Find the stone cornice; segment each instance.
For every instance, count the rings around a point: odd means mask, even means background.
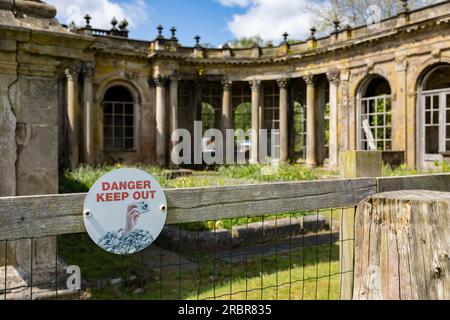
[[[410,19],[404,22],[404,13],[399,15],[382,21],[379,28],[374,30],[365,26],[348,29],[342,31],[324,38],[316,39],[316,45],[313,47],[309,46],[307,41],[300,42],[291,44],[288,52],[282,50],[284,46],[260,48],[261,54],[255,57],[252,48],[244,49],[229,49],[232,54],[223,55],[223,49],[214,49],[204,48],[203,57],[196,57],[194,53],[195,48],[185,47],[179,47],[176,52],[163,50],[150,51],[148,57],[151,59],[158,57],[163,59],[167,58],[181,60],[188,64],[225,65],[247,65],[270,64],[282,64],[290,61],[301,60],[308,58],[340,51],[357,50],[360,48],[405,34],[414,39],[414,33],[422,32],[428,28],[445,25],[444,24],[450,25],[450,0],[443,3],[408,12]],[[430,11],[434,11],[432,15],[428,14]],[[437,11],[441,15],[436,15]]]

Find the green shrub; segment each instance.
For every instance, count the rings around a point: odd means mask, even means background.
[[[391,166],[387,165],[383,165],[382,171],[382,175],[385,176],[399,176],[414,175],[418,174],[418,171],[414,169],[409,168],[406,164],[404,164],[399,167],[393,169]]]
[[[115,164],[115,165],[87,166],[83,165],[75,169],[65,171],[60,177],[60,193],[68,193],[87,192],[98,179],[105,174],[113,170],[127,167],[128,168],[136,168],[147,172],[156,178],[163,187],[167,185],[167,179],[163,173],[163,169],[153,166],[148,166],[140,164]]]
[[[410,175],[427,174],[450,173],[450,163],[446,161],[441,162],[435,161],[433,169],[422,170],[418,170],[409,168],[408,166],[404,164],[399,167],[394,169],[387,165],[383,165],[383,176],[403,176]]]
[[[269,165],[232,165],[228,166],[219,167],[219,173],[223,176],[238,179],[244,179],[269,182],[272,181],[291,181],[314,180],[319,179],[319,174],[317,169],[311,169],[298,165],[282,165],[278,167],[272,167]]]
[[[168,181],[167,183],[167,187],[172,188],[190,188],[199,187],[220,186],[225,185],[224,179],[220,177],[212,177],[192,176],[183,177]]]

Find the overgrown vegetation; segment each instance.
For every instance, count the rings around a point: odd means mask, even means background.
[[[162,168],[154,166],[148,166],[136,164],[134,165],[119,164],[112,165],[105,165],[92,167],[88,166],[81,166],[75,169],[65,171],[60,177],[60,193],[68,193],[87,192],[95,182],[98,179],[103,175],[113,170],[124,168],[126,167],[137,168],[147,172],[156,178],[163,187],[167,184],[167,179],[164,174],[164,170]]]
[[[382,175],[385,176],[405,176],[409,175],[428,174],[446,173],[450,173],[450,163],[445,161],[443,162],[435,162],[433,168],[425,170],[421,170],[413,169],[404,164],[399,167],[395,168],[391,168],[390,166],[385,165],[383,166]]]
[[[133,168],[137,168],[147,172],[156,178],[163,188],[178,188],[201,187],[229,185],[232,184],[255,183],[255,182],[314,180],[319,178],[319,171],[316,169],[310,169],[297,165],[291,165],[281,166],[275,169],[268,165],[235,165],[218,168],[218,172],[196,172],[191,176],[183,177],[172,180],[167,179],[164,169],[159,167],[139,164],[117,164],[113,165],[105,165],[92,167],[88,166],[81,166],[72,170],[67,170],[60,176],[60,193],[70,193],[87,192],[99,177],[113,170],[126,167]]]
[[[219,167],[219,173],[223,176],[238,179],[246,179],[266,182],[283,181],[291,181],[314,180],[319,179],[319,173],[317,169],[310,169],[300,165],[294,164],[296,165],[283,165],[279,167],[272,167],[269,165],[234,165]]]

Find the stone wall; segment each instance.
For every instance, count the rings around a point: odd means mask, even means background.
[[[11,11],[11,1],[0,0],[0,154],[0,196],[13,196],[58,193],[58,100],[57,79],[66,67],[81,59],[83,50],[92,44],[93,38],[72,34],[62,27],[54,18],[56,11],[53,7],[41,2],[29,1],[16,1],[19,10],[16,16]],[[35,239],[32,251],[28,240],[12,241],[8,242],[8,262],[24,269],[29,268],[32,257],[35,265],[55,264],[56,238]],[[4,264],[5,244],[0,242],[0,265]]]

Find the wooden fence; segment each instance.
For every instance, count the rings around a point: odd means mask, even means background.
[[[169,189],[165,190],[168,203],[168,224],[174,224],[266,215],[297,211],[304,211],[337,208],[355,207],[362,200],[371,195],[381,192],[403,190],[421,190],[450,191],[450,174],[382,178],[371,178],[275,183],[204,188]],[[85,232],[82,215],[85,194],[67,194],[63,195],[50,195],[0,198],[0,241],[44,237]],[[353,241],[341,242],[341,270],[353,269]],[[341,278],[341,298],[347,299],[351,298],[352,284],[352,275]],[[346,234],[354,234],[354,230],[345,230]],[[348,257],[343,260],[344,253]]]

